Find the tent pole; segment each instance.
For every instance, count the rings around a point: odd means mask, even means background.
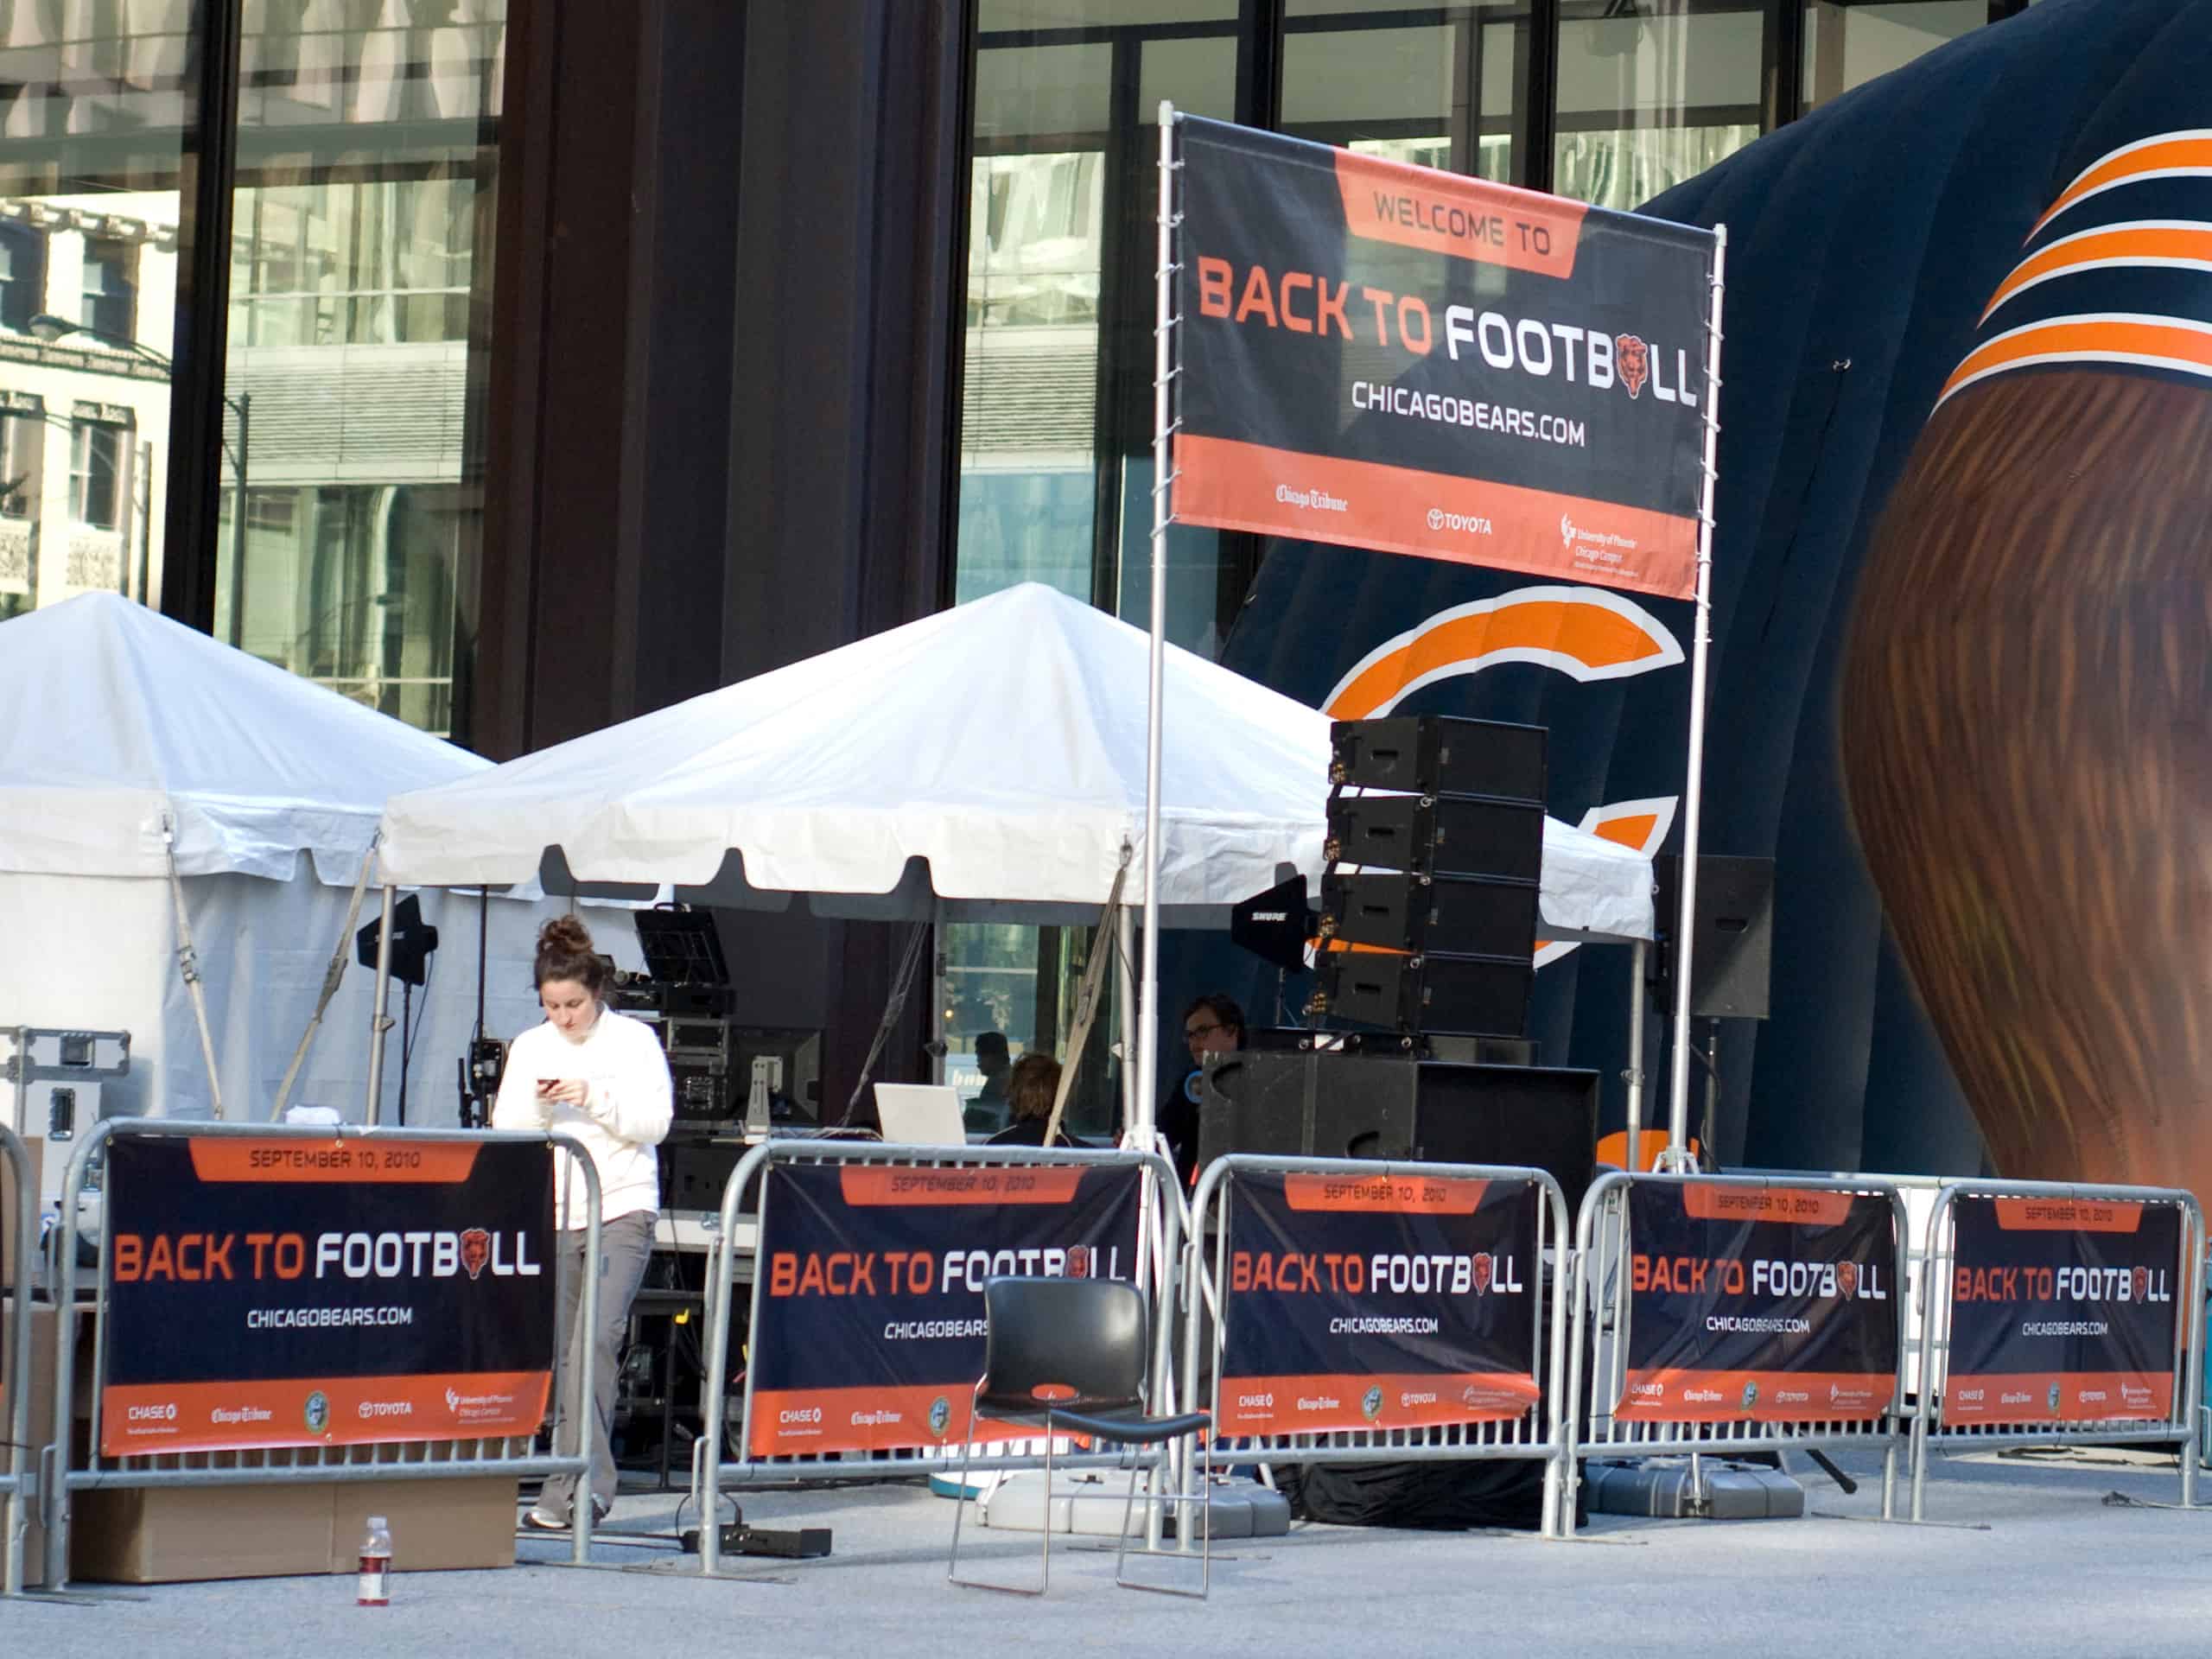
[[[1134,917],[1126,904],[1116,910],[1115,924],[1120,990],[1122,1125],[1126,1145],[1135,1124],[1135,1103],[1138,1098],[1135,1039],[1137,1028],[1136,1010],[1137,985],[1135,975]]]
[[[1700,843],[1703,759],[1710,637],[1712,546],[1717,473],[1718,412],[1726,229],[1716,225],[1707,346],[1705,426],[1695,585],[1695,615],[1677,933],[1673,1041],[1670,1063],[1669,1157],[1677,1165],[1687,1161],[1694,929]]]
[[[1641,1141],[1644,1104],[1646,1035],[1644,1000],[1649,946],[1645,940],[1637,938],[1632,944],[1629,1046],[1630,1060],[1624,1077],[1626,1085],[1627,1169],[1636,1172],[1642,1170]]]
[[[1173,255],[1174,108],[1164,99],[1159,106],[1160,155],[1156,287],[1153,524],[1150,554],[1150,600],[1142,957],[1137,1031],[1137,1100],[1130,1123],[1139,1147],[1148,1150],[1153,1143],[1158,1067],[1158,966],[1160,811],[1166,543],[1170,518]]]
[[[387,885],[381,889],[371,1047],[369,1051],[367,1087],[365,1122],[372,1128],[378,1124],[385,1035],[391,1023],[387,1015],[391,963],[391,939],[397,888]]]

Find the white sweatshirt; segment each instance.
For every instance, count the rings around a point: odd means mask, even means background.
[[[672,1116],[671,1084],[665,1057],[651,1027],[618,1012],[604,1009],[582,1042],[572,1042],[549,1021],[531,1027],[512,1041],[492,1117],[493,1128],[517,1130],[553,1129],[579,1142],[596,1164],[601,1185],[601,1222],[659,1208],[657,1147],[668,1133]],[[540,1081],[582,1080],[588,1087],[583,1108],[539,1099],[536,1085]],[[572,1177],[561,1225],[581,1230],[588,1220],[583,1184]]]

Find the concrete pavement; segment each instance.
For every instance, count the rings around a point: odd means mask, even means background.
[[[701,1581],[693,1559],[639,1545],[603,1545],[594,1571],[537,1564],[499,1573],[412,1573],[397,1577],[389,1609],[359,1609],[343,1577],[89,1591],[91,1605],[0,1604],[0,1655],[233,1656],[698,1656],[736,1649],[793,1659],[974,1655],[1014,1642],[1065,1652],[1331,1655],[1332,1659],[1432,1654],[1698,1656],[1813,1653],[1827,1659],[1928,1654],[1946,1659],[2198,1656],[2212,1650],[2212,1513],[2176,1510],[2172,1466],[1955,1459],[1936,1465],[1926,1527],[1878,1522],[1878,1462],[1859,1454],[1841,1460],[1863,1483],[1851,1497],[1793,1458],[1808,1496],[1805,1519],[1740,1522],[1652,1522],[1598,1516],[1573,1545],[1497,1533],[1414,1533],[1298,1524],[1287,1538],[1224,1544],[1216,1560],[1213,1600],[1202,1605],[1115,1590],[1110,1554],[1056,1543],[1052,1594],[1041,1603],[954,1589],[943,1581],[951,1507],[913,1485],[747,1494],[747,1517],[760,1524],[829,1524],[837,1553],[817,1562],[738,1561],[741,1581]],[[974,1531],[976,1569],[1019,1577],[1034,1571],[1034,1535]],[[638,1533],[671,1526],[674,1498],[624,1497],[610,1525]],[[519,1548],[541,1561],[562,1553],[555,1541],[529,1538]]]

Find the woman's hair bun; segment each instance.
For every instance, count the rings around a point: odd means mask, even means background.
[[[547,921],[539,931],[538,942],[540,951],[556,951],[566,954],[591,953],[594,948],[589,931],[579,918],[572,915],[563,915]]]
[[[588,929],[575,915],[563,915],[546,921],[540,929],[534,965],[534,983],[540,987],[553,980],[579,982],[595,996],[602,992],[607,980],[607,962],[596,951]]]

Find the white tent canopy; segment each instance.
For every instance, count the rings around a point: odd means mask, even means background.
[[[382,879],[419,887],[526,881],[673,885],[705,901],[778,908],[794,893],[848,897],[816,906],[837,914],[961,917],[1071,920],[1096,916],[1130,846],[1125,903],[1143,899],[1147,636],[1141,631],[1039,584],[1025,584],[444,785],[396,796],[385,808]],[[1230,905],[1276,883],[1279,865],[1319,871],[1331,727],[1326,716],[1191,653],[1170,648],[1166,664],[1160,896],[1164,925],[1222,925]],[[1639,854],[1548,821],[1541,906],[1548,937],[1649,937],[1649,863]]]
[[[488,771],[488,762],[111,594],[90,594],[0,624],[0,1025],[130,1031],[130,1076],[102,1086],[101,1111],[196,1116],[210,1102],[195,1022],[176,962],[178,938],[163,831],[173,826],[177,872],[200,969],[226,1116],[264,1118],[314,1007],[386,796]],[[428,986],[416,996],[416,1058],[410,1122],[452,1122],[455,1103],[452,1066],[474,1026],[479,906],[473,896],[425,894],[424,913],[444,931]],[[372,975],[354,973],[333,1003],[292,1098],[358,1116],[365,1094]],[[487,1025],[504,1036],[537,1017],[528,975],[536,925],[550,906],[495,902],[489,915]],[[639,958],[626,921],[601,942],[628,966]]]
[[[0,871],[72,875],[166,876],[162,822],[174,821],[180,874],[237,874],[289,880],[301,851],[309,852],[323,880],[352,886],[388,795],[486,771],[486,761],[111,594],[92,594],[11,620],[0,636]]]

